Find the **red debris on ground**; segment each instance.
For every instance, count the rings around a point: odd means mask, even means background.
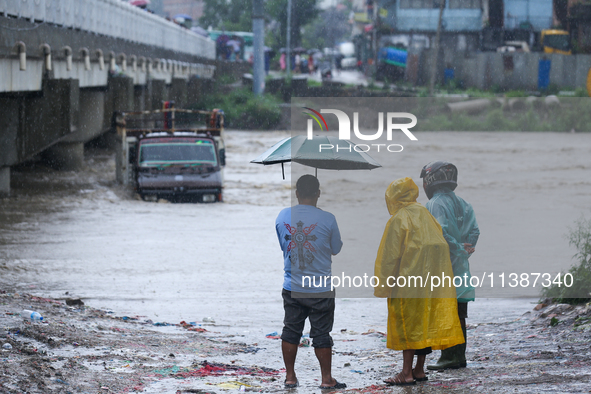
[[[182,321],[178,324],[189,331],[199,332],[200,333],[209,331],[204,328],[194,326],[193,324],[187,323],[184,321]]]
[[[270,368],[262,367],[247,367],[205,362],[200,365],[200,368],[184,370],[176,373],[171,376],[181,378],[195,377],[218,376],[224,375],[229,376],[249,375],[258,376],[274,376],[279,374],[279,371]]]

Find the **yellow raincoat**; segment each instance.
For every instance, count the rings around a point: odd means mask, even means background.
[[[419,192],[417,186],[411,178],[402,178],[391,183],[386,192],[386,202],[391,217],[386,226],[380,245],[375,265],[375,274],[380,281],[373,294],[378,297],[388,297],[388,326],[387,347],[396,350],[419,349],[431,347],[437,351],[465,342],[458,316],[456,296],[454,285],[445,279],[444,284],[431,290],[431,280],[427,276],[449,276],[453,281],[453,274],[448,246],[439,224],[426,208],[416,202]],[[410,287],[387,286],[388,277],[399,277],[404,275]],[[408,280],[410,276],[426,278],[425,286],[414,285],[412,281]]]

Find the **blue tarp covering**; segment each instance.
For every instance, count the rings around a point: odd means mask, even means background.
[[[385,47],[380,50],[379,55],[379,60],[383,61],[388,64],[397,66],[406,68],[407,58],[407,51],[403,49],[399,49],[392,47]]]

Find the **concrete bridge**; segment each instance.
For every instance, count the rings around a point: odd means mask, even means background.
[[[10,168],[42,152],[57,166],[64,169],[75,169],[83,163],[84,143],[111,129],[112,113],[116,110],[144,110],[160,108],[162,100],[175,100],[177,107],[186,106],[204,92],[215,71],[215,43],[208,38],[196,34],[162,18],[118,0],[0,0],[0,195],[10,192]]]

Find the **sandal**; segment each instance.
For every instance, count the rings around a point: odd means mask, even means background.
[[[287,380],[284,381],[284,388],[287,389],[291,389],[299,387],[299,382],[296,378],[296,382],[294,383],[287,383]]]
[[[344,383],[342,383],[338,382],[335,378],[335,384],[332,386],[319,386],[320,389],[327,390],[344,389],[348,386]]]
[[[426,376],[418,378],[416,377],[414,373],[414,368],[413,370],[413,378],[414,378],[416,382],[423,382],[428,381],[428,377]]]
[[[384,384],[385,383],[389,386],[403,386],[414,385],[416,384],[416,380],[414,379],[411,381],[402,380],[404,379],[401,376],[402,373],[399,373],[395,378],[391,378],[384,380]]]

